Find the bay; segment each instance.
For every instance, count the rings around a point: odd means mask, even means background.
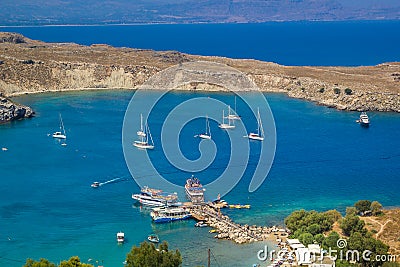
[[[131,194],[139,190],[127,169],[122,150],[121,138],[124,115],[133,91],[105,91],[49,93],[16,97],[15,101],[31,106],[38,112],[36,118],[0,125],[0,146],[9,150],[0,152],[0,197],[0,265],[15,267],[22,266],[25,259],[44,257],[56,262],[76,254],[85,262],[98,262],[106,266],[121,266],[132,245],[136,245],[145,240],[149,233],[157,233],[161,239],[169,242],[171,247],[181,249],[185,266],[206,265],[207,248],[211,248],[217,262],[222,266],[250,266],[257,261],[256,254],[265,244],[259,243],[241,246],[230,242],[215,240],[208,230],[194,228],[194,220],[164,225],[152,224],[148,213],[133,205]],[[252,204],[250,210],[225,210],[236,222],[263,225],[283,224],[283,218],[299,208],[322,210],[337,208],[342,212],[359,199],[379,200],[384,206],[399,206],[400,200],[397,190],[400,186],[399,172],[400,164],[400,141],[397,137],[400,130],[400,114],[369,112],[372,123],[370,128],[362,128],[355,122],[359,114],[355,112],[343,112],[288,97],[281,94],[266,94],[275,119],[278,140],[275,161],[265,182],[255,193],[248,193],[248,186],[257,156],[257,143],[252,143],[254,154],[241,181],[225,198],[230,203]],[[197,97],[213,97],[233,106],[234,99],[232,94],[171,92],[167,96],[168,101],[160,101],[161,109],[170,109],[178,103]],[[189,157],[195,158],[200,155],[192,132],[204,128],[204,120],[194,120],[184,130],[181,144],[183,153]],[[229,149],[218,148],[220,160],[198,175],[207,183],[217,176],[226,165]],[[48,134],[58,129],[58,113],[62,114],[68,137],[67,146],[63,147]],[[156,112],[149,120],[156,143],[159,138],[163,115]],[[177,183],[184,183],[187,173],[168,167],[168,179]],[[217,122],[211,122],[211,130],[216,139],[226,143],[224,132],[218,129]],[[106,181],[120,176],[120,181],[94,189],[89,186],[94,181]],[[163,157],[154,156],[151,161],[163,172],[168,165]],[[118,231],[124,231],[128,242],[121,247],[116,244],[115,236]],[[237,108],[244,118],[250,118],[245,104],[238,100]],[[255,123],[249,120],[249,127]],[[156,149],[153,153],[162,153]]]

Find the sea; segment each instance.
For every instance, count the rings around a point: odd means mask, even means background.
[[[122,135],[124,118],[129,102],[136,92],[132,90],[95,90],[15,96],[15,101],[31,106],[36,112],[36,117],[0,125],[0,147],[8,149],[0,152],[0,266],[21,267],[27,258],[45,258],[57,263],[74,255],[79,256],[83,262],[106,266],[121,266],[132,246],[141,244],[153,232],[163,241],[167,241],[172,249],[180,249],[183,259],[183,266],[207,265],[207,250],[211,249],[211,266],[251,266],[257,262],[265,267],[268,263],[257,260],[257,252],[267,246],[272,250],[274,245],[267,242],[238,245],[226,240],[218,240],[204,228],[195,228],[193,220],[164,224],[152,224],[148,210],[136,205],[130,195],[140,190],[127,166],[122,145]],[[271,108],[276,128],[276,153],[270,172],[257,191],[250,193],[248,188],[260,151],[260,142],[250,142],[252,156],[243,176],[236,186],[223,198],[231,204],[251,204],[251,209],[222,211],[241,224],[282,225],[285,217],[296,209],[319,210],[338,209],[341,213],[359,199],[377,200],[387,207],[399,206],[400,170],[400,113],[369,112],[371,127],[365,128],[356,123],[359,113],[335,110],[306,101],[290,98],[283,94],[264,94]],[[106,43],[110,45],[160,50],[176,50],[189,53],[265,60],[290,65],[341,65],[346,66],[369,65],[400,60],[399,36],[393,33],[400,27],[399,21],[368,21],[364,22],[300,22],[249,24],[141,25],[19,27],[0,29],[4,31],[20,32],[30,38],[53,42],[73,42],[88,45],[95,43]],[[190,174],[167,164],[160,146],[164,114],[155,112],[149,119],[156,148],[148,152],[153,165],[171,182],[183,185]],[[206,184],[222,173],[229,163],[229,138],[224,130],[218,129],[218,121],[210,120],[210,127],[217,149],[216,161],[197,175]],[[234,107],[233,93],[185,92],[169,92],[158,105],[161,110],[169,110],[181,103],[196,98],[213,98]],[[204,119],[195,119],[184,127],[179,137],[179,144],[183,155],[193,160],[201,156],[200,140],[193,135],[204,128]],[[238,98],[236,109],[249,129],[256,128],[256,123],[245,103]],[[61,114],[68,138],[65,145],[49,136],[58,129]],[[115,234],[122,230],[126,236],[125,244],[117,245]],[[105,182],[115,180],[98,188],[90,188],[94,181]],[[151,99],[151,91],[143,99],[144,104]]]

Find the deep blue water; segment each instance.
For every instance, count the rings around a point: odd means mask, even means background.
[[[122,266],[122,262],[132,245],[137,245],[153,232],[157,233],[162,240],[167,240],[173,248],[178,248],[182,251],[185,266],[206,265],[207,248],[211,248],[221,266],[249,266],[256,261],[256,252],[264,246],[259,243],[242,246],[235,245],[228,241],[216,241],[208,230],[193,228],[194,220],[163,225],[152,224],[149,214],[132,205],[131,193],[138,191],[138,187],[131,177],[124,160],[121,142],[122,121],[133,91],[95,91],[91,92],[50,93],[15,97],[16,101],[32,106],[38,114],[34,119],[18,121],[0,126],[0,147],[7,147],[9,151],[0,151],[0,219],[0,266],[20,267],[27,257],[37,258],[44,257],[56,262],[78,254],[84,262],[103,262],[104,266]],[[225,198],[230,203],[248,203],[252,205],[250,210],[225,211],[238,222],[263,225],[282,224],[284,217],[294,210],[299,208],[323,210],[336,208],[342,211],[359,199],[379,200],[384,206],[398,206],[400,202],[399,187],[400,155],[399,150],[400,114],[369,112],[372,122],[370,129],[362,128],[355,122],[359,113],[337,111],[308,102],[289,98],[280,94],[266,94],[273,113],[277,129],[277,151],[272,169],[263,185],[254,193],[248,193],[248,183],[255,165],[249,164],[243,179]],[[184,155],[196,159],[198,139],[193,138],[193,133],[204,128],[204,120],[194,120],[182,133],[180,142]],[[161,109],[166,109],[194,97],[209,96],[233,105],[233,96],[228,94],[192,93],[174,92],[166,96],[170,101],[160,101]],[[175,183],[183,183],[188,174],[168,166],[161,155],[162,151],[156,147],[151,158],[154,164]],[[212,167],[199,174],[207,183],[211,177],[216,177],[226,165],[229,148],[218,148],[218,160]],[[47,135],[58,128],[58,113],[62,114],[68,137],[67,144],[65,148]],[[156,144],[159,140],[162,114],[155,112],[149,121]],[[213,139],[226,142],[226,134],[212,121],[211,128]],[[105,181],[117,177],[123,177],[121,181],[105,185],[93,190],[89,185],[94,181]],[[128,240],[124,246],[116,245],[115,234],[120,230],[124,231]],[[244,119],[249,118],[243,103],[238,101],[237,109]],[[257,143],[252,143],[253,153],[250,163],[257,160]],[[249,127],[254,123],[249,120]]]
[[[0,28],[1,31],[19,32],[30,38],[51,42],[74,42],[80,44],[89,45],[97,43],[104,43],[119,47],[126,47],[161,50],[175,50],[191,54],[224,56],[235,58],[250,58],[274,62],[286,65],[319,65],[323,66],[334,65],[352,66],[361,65],[374,65],[386,62],[400,61],[400,37],[397,33],[400,28],[400,21],[351,21],[347,22],[275,22],[256,24],[201,24],[167,25],[135,25],[113,26],[54,26],[32,27],[6,27]]]

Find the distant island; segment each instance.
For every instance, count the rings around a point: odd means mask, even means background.
[[[374,66],[350,67],[285,66],[272,63],[246,59],[233,59],[222,57],[200,56],[186,54],[174,51],[159,51],[125,48],[117,48],[101,44],[86,46],[69,43],[47,43],[29,39],[19,34],[13,33],[0,32],[0,92],[6,97],[27,93],[35,93],[51,91],[102,89],[136,89],[156,73],[171,66],[192,61],[208,61],[220,63],[233,67],[246,74],[264,92],[275,92],[284,93],[292,97],[314,101],[319,104],[343,110],[358,111],[383,111],[400,112],[400,62],[384,63]],[[192,90],[218,91],[229,90],[219,86],[208,84],[191,83],[184,88],[176,88],[180,90]]]
[[[80,24],[84,25],[103,24],[159,23],[253,23],[271,21],[329,21],[352,20],[395,20],[400,19],[400,3],[395,0],[367,0],[359,1],[337,0],[234,0],[154,0],[150,1],[136,0],[97,1],[93,0],[81,1],[46,1],[32,0],[26,3],[19,1],[5,1],[2,5],[2,12],[0,12],[0,25],[57,25],[64,24],[73,25]]]

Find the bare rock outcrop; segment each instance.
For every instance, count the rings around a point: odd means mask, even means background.
[[[23,118],[30,118],[34,115],[34,111],[29,107],[23,105],[17,104],[13,102],[9,99],[1,95],[0,96],[0,124],[3,123]]]

